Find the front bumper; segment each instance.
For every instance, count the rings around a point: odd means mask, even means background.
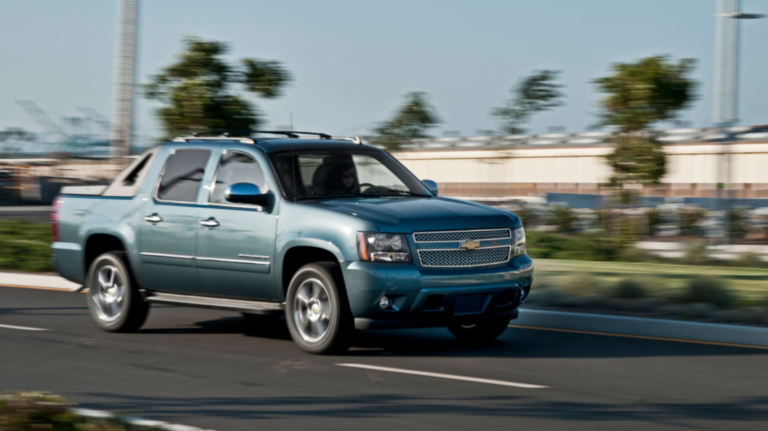
[[[533,276],[533,262],[527,255],[511,259],[505,266],[448,269],[444,268],[434,269],[420,268],[410,263],[397,264],[393,263],[349,262],[342,270],[351,309],[357,329],[378,329],[445,326],[453,322],[474,321],[485,318],[502,317],[516,318],[519,306],[530,290]],[[380,302],[385,295],[392,305],[386,309],[381,309]]]

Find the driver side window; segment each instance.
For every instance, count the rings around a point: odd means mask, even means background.
[[[226,189],[230,186],[237,183],[249,183],[257,185],[263,194],[267,191],[267,186],[263,172],[257,161],[251,156],[242,152],[232,151],[225,151],[220,160],[214,182],[212,188],[209,202],[217,204],[228,204],[225,195]]]

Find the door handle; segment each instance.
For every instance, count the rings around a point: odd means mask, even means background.
[[[203,220],[199,221],[199,225],[203,226],[210,229],[217,227],[221,224],[213,218],[211,218],[207,220]]]
[[[144,221],[145,221],[154,225],[163,221],[163,218],[158,215],[159,214],[154,213],[154,214],[147,216],[143,217]]]

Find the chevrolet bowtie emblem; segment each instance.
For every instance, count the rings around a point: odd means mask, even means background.
[[[471,239],[466,239],[460,244],[460,248],[463,249],[467,250],[471,250],[475,249],[480,246],[480,243],[475,241]]]

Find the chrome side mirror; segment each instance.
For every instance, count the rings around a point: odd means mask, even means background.
[[[421,181],[427,188],[428,190],[436,196],[438,196],[438,186],[436,182],[432,180],[425,179]]]
[[[228,187],[225,192],[225,198],[228,202],[263,206],[267,205],[269,198],[269,193],[262,193],[257,185],[249,183],[235,183]]]

